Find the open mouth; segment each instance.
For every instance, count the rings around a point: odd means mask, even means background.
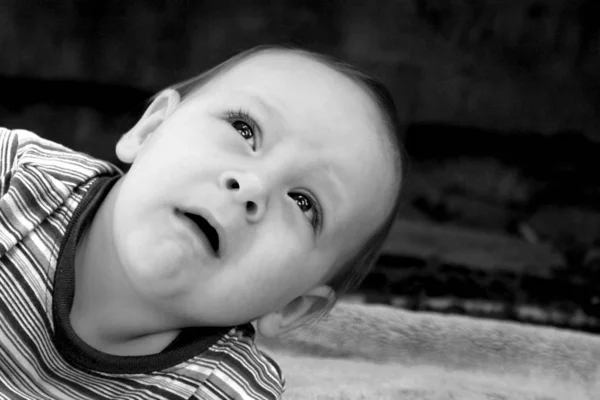
[[[183,214],[193,222],[194,222],[201,232],[205,235],[208,240],[211,247],[216,256],[219,254],[219,237],[217,232],[215,228],[204,218],[200,215],[187,212]]]

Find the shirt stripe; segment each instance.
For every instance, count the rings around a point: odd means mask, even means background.
[[[242,328],[233,328],[201,354],[190,354],[186,361],[162,370],[145,373],[112,373],[77,368],[62,357],[54,338],[52,296],[60,246],[75,210],[100,177],[120,176],[121,172],[111,164],[74,151],[24,130],[9,130],[0,128],[0,399],[63,399],[67,400],[102,399],[142,400],[151,399],[252,399],[256,400],[279,399],[285,388],[285,381],[276,364],[257,349],[254,340],[254,333]]]

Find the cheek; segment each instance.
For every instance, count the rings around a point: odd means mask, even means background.
[[[358,250],[362,248],[370,236],[375,230],[377,226],[376,222],[379,221],[379,217],[374,218],[373,214],[364,209],[355,209],[347,214],[345,212],[339,219],[335,229],[328,237],[328,241],[324,245],[332,262],[330,266],[338,266],[345,265],[351,257],[355,255]],[[332,267],[328,273],[329,277],[334,273],[333,268]]]
[[[201,118],[192,118],[180,121],[173,125],[165,128],[167,134],[171,139],[175,134],[182,140],[189,143],[198,142],[212,142],[221,145],[231,145],[235,142],[243,143],[241,136],[229,122],[215,116],[209,115]]]
[[[352,254],[366,242],[385,221],[393,207],[394,195],[398,185],[391,177],[381,173],[378,174],[374,173],[371,175],[378,177],[369,181],[365,179],[358,185],[354,195],[350,196],[353,200],[344,208],[334,235],[338,243],[338,246],[342,249],[341,253]]]
[[[314,249],[312,245],[312,240],[307,239],[307,234],[303,230],[292,225],[285,225],[281,221],[265,228],[264,232],[258,236],[258,240],[253,245],[250,251],[253,262],[246,265],[254,264],[254,268],[248,272],[256,283],[261,282],[261,286],[275,289],[280,288],[284,291],[288,289],[306,286],[318,271],[317,264],[314,259]]]
[[[249,144],[231,126],[221,123],[213,123],[203,127],[183,141],[179,145],[179,153],[186,156],[193,165],[200,163],[204,166],[214,166],[229,167],[237,162],[245,162],[251,151]]]

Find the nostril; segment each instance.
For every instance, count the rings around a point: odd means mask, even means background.
[[[252,202],[253,201],[248,201],[246,204],[246,209],[247,213],[252,214],[256,213],[257,207],[256,203]]]
[[[238,190],[240,186],[239,187],[239,183],[235,180],[236,179],[230,178],[228,180],[227,178],[226,185],[227,189],[229,189]]]

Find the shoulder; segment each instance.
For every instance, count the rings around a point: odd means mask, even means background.
[[[17,160],[17,152],[19,144],[17,134],[13,131],[4,128],[0,128],[0,195],[5,193]]]
[[[43,138],[32,132],[21,129],[10,130],[5,128],[0,128],[0,149],[3,160],[9,161],[13,164],[36,160],[36,156],[42,160],[50,152],[69,152],[67,148],[59,144]]]
[[[220,361],[219,365],[209,379],[218,393],[214,393],[226,399],[274,399],[280,399],[285,389],[285,380],[280,368],[274,360],[259,350],[254,341],[254,330],[250,324],[233,329],[220,340],[210,351],[218,354]]]
[[[68,148],[63,145],[44,138],[32,132],[25,130],[13,130],[1,129],[0,134],[0,154],[4,155],[9,148],[13,168],[28,166],[32,167],[59,180],[71,189],[95,176],[120,172],[118,168],[109,163],[80,152]]]
[[[103,175],[117,176],[122,173],[116,166],[83,153],[72,150],[60,144],[41,137],[30,131],[17,129],[11,130],[0,128],[0,198],[13,186],[15,176],[18,181],[28,177],[35,182],[44,182],[60,192],[64,196],[69,194],[77,187],[89,182],[92,178]]]
[[[2,233],[0,237],[0,255],[5,252],[42,224],[45,220],[57,210],[68,203],[65,210],[73,210],[81,196],[94,178],[102,176],[116,176],[121,172],[111,165],[84,154],[73,151],[61,145],[42,138],[29,131],[0,129],[0,226]]]

